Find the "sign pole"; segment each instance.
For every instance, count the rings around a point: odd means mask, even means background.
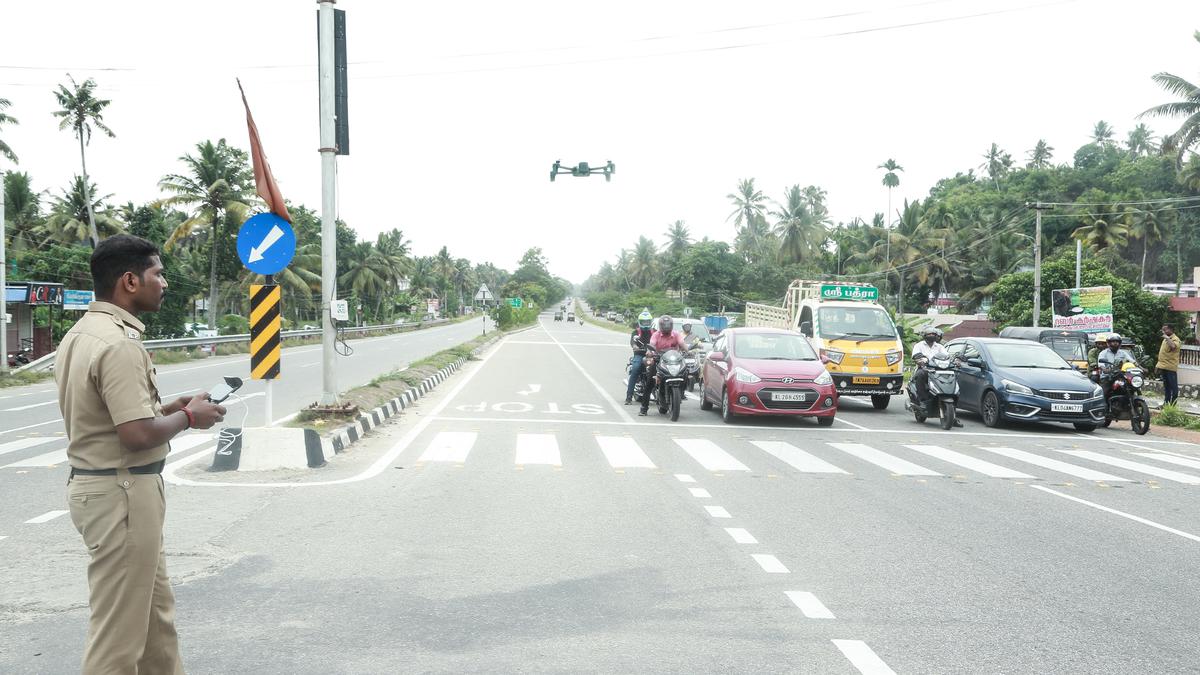
[[[7,335],[8,331],[6,297],[6,286],[7,262],[5,248],[6,233],[5,228],[5,212],[4,191],[2,185],[3,172],[0,172],[0,374],[7,374],[8,368]]]
[[[273,380],[280,376],[281,368],[281,331],[282,313],[281,288],[274,284],[272,275],[266,275],[267,283],[262,285],[252,284],[250,288],[250,331],[251,337],[250,354],[251,378],[265,380],[265,403],[266,427],[271,426],[273,413]]]
[[[336,197],[335,59],[334,28],[334,0],[319,0],[319,87],[320,143],[322,186],[322,234],[321,238],[322,264],[321,307],[323,311],[322,322],[322,396],[320,402],[323,406],[337,405],[338,399],[334,362],[335,350],[335,328],[331,312],[331,302],[336,299],[336,220],[337,212]]]

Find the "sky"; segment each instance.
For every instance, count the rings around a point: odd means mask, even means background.
[[[395,227],[403,230],[417,255],[431,255],[445,245],[453,255],[513,270],[527,247],[542,246],[553,273],[579,283],[644,234],[661,245],[669,224],[683,219],[694,238],[734,239],[728,195],[746,177],[777,201],[793,183],[824,188],[833,220],[866,219],[889,208],[879,164],[892,157],[904,167],[891,207],[925,196],[936,180],[977,167],[993,141],[1022,164],[1039,137],[1055,148],[1055,162],[1068,162],[1099,119],[1108,121],[1122,140],[1143,110],[1172,98],[1149,79],[1161,70],[1200,80],[1200,4],[1194,0],[880,0],[579,2],[565,0],[400,2],[339,0],[347,14],[350,154],[338,158],[339,215],[365,239]],[[1,131],[38,189],[59,195],[79,168],[78,143],[69,131],[58,131],[53,90],[68,77],[97,79],[99,95],[112,101],[103,116],[117,138],[95,135],[87,150],[89,174],[114,204],[159,199],[158,181],[202,140],[223,138],[248,148],[247,131],[235,78],[241,78],[282,194],[320,212],[320,179],[315,1],[261,0],[234,3],[148,1],[2,0],[0,47],[0,92],[21,124]],[[548,176],[553,161],[616,164],[613,180]],[[1178,120],[1144,120],[1158,135],[1176,130]]]

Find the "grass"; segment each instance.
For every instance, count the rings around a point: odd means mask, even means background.
[[[580,307],[578,302],[575,303],[575,314],[577,319],[581,319],[585,322],[599,327],[622,333],[627,333],[633,330],[631,327],[604,319],[598,319],[590,315]]]
[[[1180,409],[1174,404],[1167,404],[1162,407],[1161,411],[1155,415],[1154,422],[1159,425],[1179,428],[1183,428],[1200,431],[1200,418],[1191,415]]]
[[[52,379],[54,373],[47,371],[43,371],[35,372],[26,371],[19,373],[12,373],[4,375],[0,375],[0,388],[23,386],[37,383]]]

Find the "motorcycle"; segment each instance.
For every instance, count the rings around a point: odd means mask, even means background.
[[[8,354],[8,366],[13,367],[20,367],[29,364],[31,361],[30,356],[32,352],[23,349],[13,353]]]
[[[633,373],[632,369],[634,357],[631,355],[627,362],[625,371],[627,382],[629,377],[636,377],[633,398],[636,401],[640,401],[645,387],[645,378],[642,373]],[[651,389],[651,401],[655,400],[655,390]],[[645,362],[642,367],[645,368]]]
[[[698,354],[696,350],[689,350],[684,357],[684,362],[686,369],[686,387],[688,392],[692,392],[700,379],[700,362]]]
[[[680,408],[684,395],[685,380],[687,379],[686,366],[683,353],[679,350],[671,349],[659,355],[652,351],[647,352],[647,367],[654,368],[653,389],[660,414],[670,414],[671,421],[678,421]]]
[[[907,410],[911,412],[918,423],[923,423],[929,418],[940,417],[941,427],[945,430],[951,429],[955,424],[957,403],[959,396],[959,388],[954,361],[949,358],[939,358],[925,359],[918,359],[918,367],[924,368],[928,371],[927,400],[922,401],[918,393],[915,381],[911,379],[906,387],[908,398],[905,405]]]
[[[1106,415],[1102,425],[1107,428],[1115,420],[1129,420],[1133,431],[1138,435],[1145,435],[1150,429],[1150,413],[1148,404],[1141,394],[1141,389],[1145,383],[1145,374],[1142,368],[1131,362],[1126,362],[1122,364],[1102,363],[1092,367],[1092,380],[1106,387]]]

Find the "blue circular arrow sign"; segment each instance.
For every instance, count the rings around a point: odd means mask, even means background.
[[[237,252],[245,267],[256,274],[265,275],[273,275],[287,267],[294,255],[296,247],[295,232],[287,221],[271,212],[256,215],[245,221],[239,230],[237,240]]]

